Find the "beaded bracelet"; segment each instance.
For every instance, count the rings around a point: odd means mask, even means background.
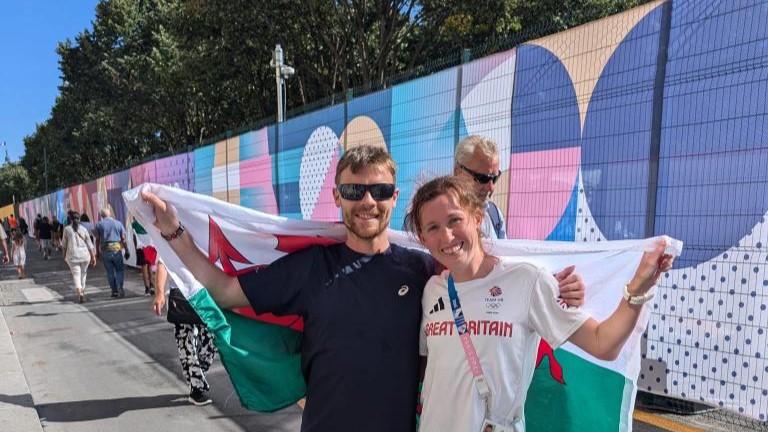
[[[169,235],[163,234],[162,232],[160,233],[163,238],[164,239],[169,242],[178,238],[182,235],[185,230],[185,229],[181,223],[179,223],[179,226],[177,230],[173,233]]]

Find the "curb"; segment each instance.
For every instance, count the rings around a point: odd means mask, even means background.
[[[0,307],[0,371],[0,418],[0,422],[3,426],[3,430],[7,432],[34,432],[43,430],[31,393],[14,345],[10,331],[5,320],[2,307]]]

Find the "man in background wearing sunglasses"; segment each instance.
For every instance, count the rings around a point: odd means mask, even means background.
[[[455,155],[454,176],[467,176],[473,179],[474,188],[476,192],[486,203],[486,211],[482,226],[482,232],[486,238],[497,239],[506,239],[506,233],[503,215],[494,202],[489,199],[493,192],[496,183],[500,177],[499,151],[497,145],[491,140],[485,137],[477,135],[470,135],[456,146]]]

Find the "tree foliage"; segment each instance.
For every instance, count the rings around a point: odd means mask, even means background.
[[[29,176],[25,168],[18,163],[11,162],[7,162],[0,167],[0,207],[13,203],[14,201],[18,202],[32,197],[30,194],[30,181]]]
[[[535,28],[546,28],[553,32],[627,9],[648,0],[488,0],[471,2],[435,0],[101,0],[91,27],[58,45],[62,85],[50,117],[25,139],[26,151],[21,163],[29,172],[32,191],[37,194],[90,179],[159,154],[181,152],[225,132],[243,128],[275,115],[276,88],[274,70],[269,65],[276,42],[282,44],[288,63],[296,68],[298,74],[287,83],[287,109],[319,101],[328,104],[342,99],[349,88],[378,88],[387,84],[388,78],[430,63],[433,71],[443,66],[437,59],[455,63],[463,48],[470,48]],[[48,167],[48,190],[44,180],[46,154]]]

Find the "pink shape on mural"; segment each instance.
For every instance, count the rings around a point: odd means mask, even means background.
[[[311,220],[335,222],[340,220],[340,212],[338,207],[336,207],[333,195],[333,189],[335,186],[335,178],[336,170],[339,158],[338,148],[334,153],[326,175],[325,180],[312,213]]]
[[[507,218],[507,233],[509,238],[544,240],[554,229],[560,221],[571,198],[577,179],[581,150],[578,146],[562,149],[512,154],[510,164],[509,204]]]
[[[130,168],[131,187],[135,187],[144,183],[149,182],[156,182],[156,167],[155,161],[152,161],[136,166]]]
[[[240,187],[252,189],[258,197],[257,209],[264,212],[272,214],[278,214],[277,204],[272,185],[272,167],[270,154],[266,154],[259,156],[240,162],[239,172],[240,174]]]

